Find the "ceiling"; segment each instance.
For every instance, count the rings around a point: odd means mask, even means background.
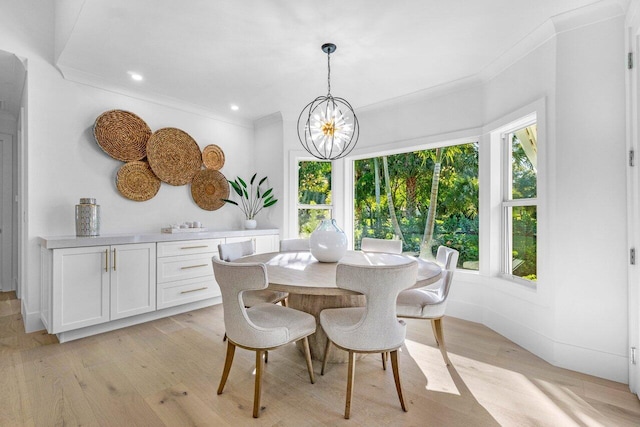
[[[68,79],[169,100],[204,109],[218,115],[246,120],[255,120],[276,112],[295,114],[314,98],[327,93],[327,58],[320,48],[324,42],[335,42],[337,50],[331,57],[331,94],[348,99],[355,109],[478,75],[552,17],[597,2],[593,0],[407,0],[396,2],[376,0],[326,1],[248,0],[239,1],[225,0],[75,0],[75,7],[56,8],[57,65]],[[137,82],[130,79],[130,72],[140,73],[145,79]],[[231,103],[240,106],[237,112],[230,111]]]

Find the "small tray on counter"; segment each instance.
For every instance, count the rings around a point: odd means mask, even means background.
[[[204,232],[208,230],[205,228],[173,228],[167,227],[165,228],[161,228],[161,232],[164,233],[168,234],[183,233],[189,233]]]

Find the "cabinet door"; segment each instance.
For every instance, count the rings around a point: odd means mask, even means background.
[[[111,262],[110,269],[111,273],[110,284],[111,293],[110,298],[111,304],[110,315],[113,320],[148,312],[155,311],[156,307],[156,244],[146,244],[117,245],[111,247]]]
[[[109,259],[110,255],[108,246],[60,249],[53,250],[52,313],[52,332],[57,333],[102,323],[109,320]]]

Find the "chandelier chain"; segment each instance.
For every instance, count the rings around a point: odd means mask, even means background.
[[[330,71],[331,73],[330,66],[330,52],[327,52],[328,70],[328,95],[330,95],[331,88],[330,79]]]

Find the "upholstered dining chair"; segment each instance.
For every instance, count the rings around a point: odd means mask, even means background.
[[[310,242],[309,238],[293,238],[291,239],[284,239],[279,241],[280,247],[280,252],[308,251],[310,251]]]
[[[402,240],[393,240],[373,238],[363,237],[361,241],[361,250],[365,252],[382,252],[398,254],[402,254]]]
[[[396,300],[400,291],[415,285],[418,267],[417,262],[413,261],[397,266],[360,266],[345,264],[338,264],[336,270],[336,283],[339,288],[355,291],[364,294],[366,298],[366,307],[335,308],[322,310],[320,314],[320,323],[328,338],[326,344],[321,374],[324,373],[329,352],[332,345],[349,352],[346,400],[344,418],[349,419],[354,385],[356,353],[382,353],[391,352],[391,359],[396,389],[402,409],[406,412],[407,408],[403,398],[398,365],[398,350],[404,342],[406,331],[405,323],[396,317]]]
[[[243,300],[245,307],[250,307],[262,303],[270,303],[275,304],[280,303],[286,307],[286,299],[288,295],[286,292],[282,292],[263,289],[264,290],[250,291],[243,293]],[[218,245],[219,256],[222,261],[231,262],[241,257],[254,254],[253,241],[247,239],[247,241],[228,243]]]
[[[264,369],[264,355],[268,351],[296,341],[303,340],[307,368],[311,383],[315,382],[308,341],[308,336],[316,331],[316,321],[312,315],[297,310],[268,303],[258,304],[248,308],[242,303],[244,293],[253,290],[265,289],[268,285],[266,265],[259,263],[230,263],[212,258],[214,275],[221,289],[224,312],[224,319],[227,336],[227,349],[224,367],[217,393],[222,395],[232,364],[236,347],[242,348],[256,352],[256,361],[253,414],[254,419],[259,417],[263,373]]]
[[[402,291],[398,296],[396,309],[398,317],[403,318],[412,318],[430,320],[436,341],[445,362],[448,367],[451,363],[446,350],[442,322],[444,316],[453,276],[459,256],[459,251],[444,246],[440,246],[437,253],[436,262],[440,264],[443,268],[442,277],[434,284],[421,288]]]

